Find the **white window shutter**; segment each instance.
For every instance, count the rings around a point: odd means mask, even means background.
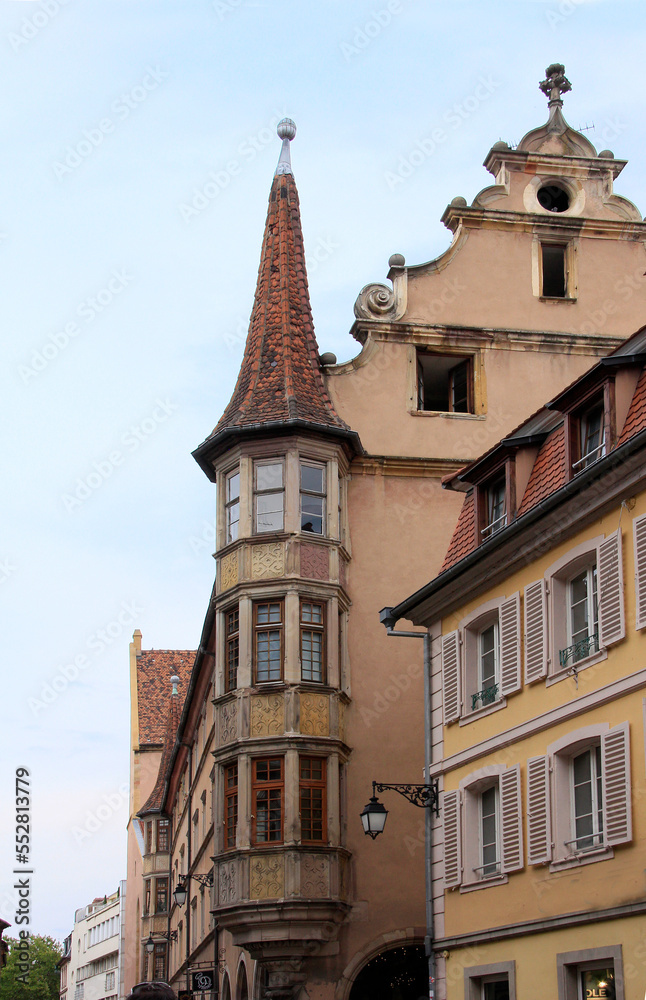
[[[623,578],[621,532],[617,531],[602,542],[599,549],[598,581],[599,593],[600,644],[605,647],[617,642],[625,637]]]
[[[461,873],[460,798],[461,794],[459,790],[444,792],[442,802],[442,815],[444,839],[444,884],[446,888],[453,888],[461,883]]]
[[[626,843],[632,841],[631,793],[629,739],[629,727],[627,722],[611,729],[602,736],[601,743],[603,810],[604,822],[604,841],[607,847]]]
[[[501,692],[503,696],[519,691],[521,687],[520,640],[520,595],[517,593],[502,604],[500,610],[500,628]]]
[[[636,619],[635,626],[637,630],[646,626],[646,514],[635,519],[633,523],[634,539],[635,573],[636,608]]]
[[[524,594],[525,623],[524,630],[525,658],[525,683],[530,683],[546,676],[547,670],[546,592],[545,581],[539,580],[525,587]]]
[[[548,760],[546,756],[528,758],[527,765],[527,801],[528,823],[528,864],[541,864],[551,860],[550,807],[549,794],[549,775]]]
[[[460,664],[459,649],[459,635],[457,630],[442,637],[442,647],[443,703],[444,725],[459,719],[460,709],[460,699],[459,668]]]
[[[500,813],[501,835],[501,873],[516,871],[523,867],[523,852],[520,777],[520,765],[515,765],[500,774]]]

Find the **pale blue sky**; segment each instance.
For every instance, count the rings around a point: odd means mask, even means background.
[[[128,640],[139,626],[147,649],[196,646],[212,584],[214,490],[191,457],[227,404],[239,366],[254,291],[268,192],[281,143],[274,136],[276,119],[289,114],[299,126],[291,154],[301,202],[314,316],[320,348],[346,359],[358,352],[349,332],[354,300],[364,283],[384,280],[390,253],[403,252],[410,264],[433,258],[450,242],[439,216],[454,195],[472,197],[491,180],[480,164],[498,138],[514,142],[546,119],[546,102],[537,85],[549,62],[563,61],[573,86],[564,107],[570,124],[586,127],[594,144],[630,161],[615,188],[645,211],[646,153],[642,73],[646,16],[639,0],[385,0],[214,0],[0,0],[0,266],[2,274],[3,530],[0,542],[0,605],[3,615],[3,765],[0,784],[5,820],[0,840],[0,915],[12,921],[12,780],[17,765],[34,772],[33,930],[63,937],[71,927],[75,908],[114,889],[125,873],[125,800],[120,790],[128,778]],[[428,152],[413,170],[405,166],[420,141]],[[61,668],[78,659],[76,679],[61,682]],[[41,697],[57,677],[60,690],[48,706]],[[81,479],[88,496],[74,503]]]

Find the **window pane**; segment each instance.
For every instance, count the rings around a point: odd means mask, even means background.
[[[318,604],[314,604],[303,602],[301,606],[301,618],[302,622],[316,624],[322,624],[322,606]]]
[[[238,502],[234,502],[231,506],[227,508],[226,516],[227,522],[227,542],[235,541],[238,537],[239,525],[239,516],[240,506]]]
[[[281,489],[283,485],[283,467],[282,463],[274,463],[276,464],[256,465],[256,490],[268,490]]]
[[[269,531],[280,531],[283,527],[283,513],[284,497],[282,492],[276,493],[260,495],[256,497],[256,529],[258,532]]]
[[[227,476],[226,487],[226,496],[227,504],[240,497],[240,474],[237,472]]]
[[[301,489],[312,492],[321,493],[325,493],[324,484],[324,469],[320,467],[315,467],[301,464]]]
[[[614,967],[584,971],[581,974],[582,988],[582,995],[585,1000],[606,1000],[614,1000],[616,995],[614,981]]]
[[[483,986],[483,1000],[509,1000],[509,985],[507,979],[494,982],[486,982]]]

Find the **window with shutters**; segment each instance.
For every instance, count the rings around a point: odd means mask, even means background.
[[[607,648],[625,637],[622,553],[621,532],[616,532],[606,538],[602,536],[582,543],[548,569],[543,591],[539,580],[525,589],[525,622],[526,682],[549,675],[548,683],[569,676],[607,656]]]
[[[528,864],[541,864],[551,862],[553,870],[611,857],[613,847],[630,842],[632,837],[629,745],[628,722],[612,728],[605,724],[587,727],[570,734],[550,746],[545,756],[529,759],[527,770]]]
[[[496,598],[477,609],[462,622],[453,659],[444,657],[445,663],[444,694],[446,700],[457,687],[457,699],[462,722],[505,706],[507,696],[521,689],[520,650],[520,595],[517,593],[508,598]],[[460,672],[460,650],[463,654],[463,670]],[[455,678],[448,676],[450,670],[455,674]]]
[[[470,775],[461,782],[458,790],[445,793],[443,806],[445,881],[447,887],[461,886],[464,891],[507,880],[507,874],[523,868],[522,821],[520,790],[520,766],[492,765]]]
[[[633,527],[633,536],[635,571],[635,591],[636,605],[635,628],[638,630],[646,627],[646,515],[634,518]]]

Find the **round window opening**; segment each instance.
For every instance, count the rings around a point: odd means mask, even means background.
[[[539,189],[537,196],[540,205],[547,211],[560,213],[565,211],[569,208],[570,202],[570,198],[566,190],[559,186],[552,184],[550,185],[545,185]]]

